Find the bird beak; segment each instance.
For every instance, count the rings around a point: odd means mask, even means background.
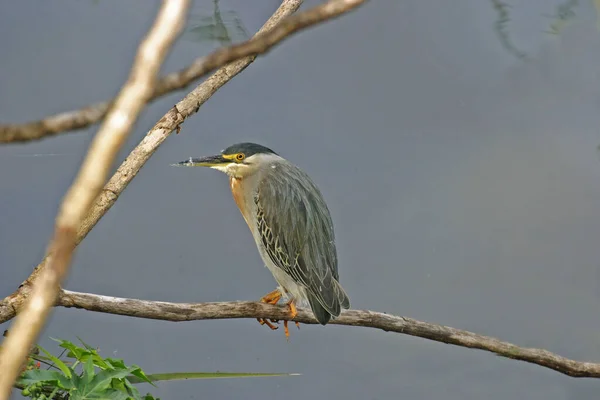
[[[194,167],[199,166],[208,167],[212,167],[231,163],[231,160],[226,159],[221,155],[213,155],[215,156],[210,156],[199,158],[193,158],[191,157],[187,160],[179,162],[175,164],[170,164],[173,166],[183,166]]]

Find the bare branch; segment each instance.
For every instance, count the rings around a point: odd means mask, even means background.
[[[179,125],[185,118],[198,111],[199,107],[207,101],[215,92],[241,72],[254,61],[254,57],[250,56],[232,63],[221,68],[197,87],[166,113],[148,133],[138,146],[132,151],[105,186],[88,215],[79,228],[75,242],[79,244],[116,201],[120,195],[156,150]],[[19,286],[18,290],[0,301],[0,323],[6,322],[14,317],[30,293],[33,284],[44,269],[48,260],[48,254],[34,270],[30,276]],[[284,0],[278,9],[265,24],[258,33],[267,31],[299,8],[304,0]],[[182,110],[182,114],[177,113],[178,108]]]
[[[572,377],[587,377],[600,378],[600,364],[572,360],[542,349],[525,348],[491,337],[449,327],[420,321],[414,319],[366,310],[344,310],[339,318],[330,321],[329,324],[367,327],[419,337],[439,342],[491,352],[501,356],[542,366]],[[289,318],[289,309],[284,306],[275,306],[259,302],[175,303],[111,297],[63,290],[57,302],[58,306],[79,308],[99,312],[141,318],[171,321],[182,321],[245,318],[264,318],[282,320]],[[298,308],[298,316],[292,320],[307,324],[318,324],[310,310]]]
[[[80,243],[102,217],[112,206],[127,186],[157,149],[175,129],[179,128],[184,119],[195,113],[216,91],[238,74],[254,61],[255,56],[250,55],[221,68],[186,96],[165,114],[147,134],[141,142],[128,156],[105,186],[86,218],[79,227],[76,237],[76,244]],[[44,269],[48,261],[47,255],[27,279],[21,284],[18,290],[0,301],[0,323],[12,319],[30,293],[32,285]],[[340,4],[346,5],[345,11],[349,11],[367,0],[330,0],[329,2],[290,18],[285,23],[294,27],[294,21],[303,21],[304,26],[308,28],[307,19],[316,23],[327,20],[327,16],[338,16],[342,11]],[[265,24],[254,38],[246,43],[256,40],[267,40],[271,47],[277,42],[272,39],[258,39],[262,37],[270,37],[269,32],[286,18],[298,9],[303,0],[284,0],[278,9]],[[286,38],[280,32],[273,37],[278,37],[280,41]],[[320,10],[320,14],[315,14],[315,9]],[[239,49],[243,45],[233,46]],[[296,27],[289,32],[296,32]],[[334,3],[334,7],[328,6]]]
[[[12,330],[16,333],[8,337],[1,351],[8,352],[5,348],[13,347],[20,342],[25,345],[34,341],[38,334],[20,336],[20,331],[27,332],[28,327],[26,321],[28,315],[37,315],[42,321],[48,314],[47,303],[54,300],[59,285],[66,271],[73,250],[114,203],[128,184],[158,147],[172,131],[179,128],[184,119],[198,111],[199,107],[219,88],[248,66],[254,59],[256,54],[264,53],[290,34],[317,23],[333,18],[362,4],[367,0],[333,0],[305,12],[285,22],[284,28],[279,29],[277,23],[297,9],[302,2],[301,0],[284,0],[277,11],[259,32],[251,44],[232,46],[231,54],[219,50],[204,60],[204,68],[207,73],[221,63],[226,63],[250,53],[250,55],[223,67],[190,93],[163,116],[137,147],[133,150],[101,192],[86,218],[79,224],[87,208],[82,207],[72,208],[63,207],[57,221],[57,228],[48,254],[16,292],[8,296],[0,302],[0,323],[12,318],[18,309],[19,316]],[[75,205],[94,200],[87,191],[75,190],[68,194],[64,202],[75,201]],[[6,374],[4,369],[0,379],[0,388],[4,389],[5,381],[9,388],[16,375]],[[0,364],[0,368],[6,368],[15,360],[16,364],[26,356],[24,352],[18,349],[20,360],[16,356]],[[96,181],[84,181],[88,190],[99,189]],[[30,295],[33,301],[27,301],[25,310],[21,311],[22,305]],[[48,292],[38,290],[38,286],[54,289]],[[107,170],[101,164],[97,165],[104,174]],[[148,91],[143,101],[147,101],[152,91]],[[264,32],[271,31],[275,33],[261,36]],[[105,147],[100,149],[110,154],[109,149]],[[110,114],[106,121],[114,121]]]
[[[285,20],[267,33],[263,28],[256,37],[240,44],[220,49],[206,57],[201,57],[189,66],[180,71],[166,75],[158,81],[154,91],[147,101],[153,100],[173,91],[184,88],[194,81],[226,63],[248,56],[254,56],[265,53],[288,36],[303,29],[333,18],[352,10],[368,0],[331,0],[298,15]],[[78,110],[61,113],[36,121],[20,124],[12,124],[0,125],[0,143],[15,143],[36,140],[68,131],[81,129],[97,122],[102,119],[111,105],[111,100],[91,105]]]
[[[65,197],[56,220],[55,231],[49,247],[52,255],[44,272],[35,283],[32,294],[18,315],[11,331],[0,351],[0,399],[8,399],[13,384],[26,358],[29,349],[38,336],[56,299],[62,281],[68,272],[76,240],[77,229],[90,208],[105,182],[112,163],[152,92],[160,66],[184,24],[190,0],[165,0],[151,29],[139,48],[128,80],[123,87],[93,141],[77,177]]]

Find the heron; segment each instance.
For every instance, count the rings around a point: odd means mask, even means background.
[[[245,142],[232,145],[223,150],[220,154],[186,160],[172,165],[191,167],[210,167],[228,175],[233,198],[252,234],[262,260],[273,276],[278,285],[276,289],[262,297],[260,302],[276,305],[282,298],[286,300],[290,321],[297,316],[297,306],[303,307],[309,305],[317,321],[322,325],[339,316],[342,309],[350,309],[349,298],[339,282],[338,261],[333,222],[327,205],[318,187],[304,171],[267,147],[254,143]],[[258,318],[258,322],[274,330],[276,321]],[[288,320],[284,320],[285,337],[289,338]]]

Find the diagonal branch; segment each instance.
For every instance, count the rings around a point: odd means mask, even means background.
[[[26,354],[27,345],[35,340],[49,311],[49,303],[55,300],[59,285],[67,271],[74,248],[89,232],[115,202],[120,194],[158,147],[189,116],[198,111],[199,107],[219,88],[244,69],[255,59],[256,55],[264,53],[291,34],[299,30],[340,15],[362,4],[367,0],[331,0],[284,22],[283,29],[276,25],[283,17],[292,13],[300,6],[302,0],[284,0],[279,8],[255,38],[255,42],[230,47],[231,55],[226,51],[218,51],[205,59],[206,72],[240,57],[244,58],[223,67],[168,111],[127,158],[102,190],[91,208],[85,202],[95,200],[89,194],[94,190],[100,191],[98,175],[92,176],[91,184],[80,176],[66,198],[57,221],[57,228],[48,254],[16,292],[0,301],[0,323],[12,318],[19,310],[19,315],[12,330],[14,334],[9,336],[2,347],[0,366],[0,400],[6,399],[19,367]],[[98,149],[106,155],[96,171],[86,158],[84,169],[101,175],[108,171],[103,162],[108,158],[115,157],[110,146],[102,146]],[[127,116],[121,112],[116,119],[108,115],[107,122],[119,122],[117,129],[128,125]],[[139,106],[143,106],[151,94],[151,86]],[[30,331],[26,320],[35,324]],[[84,184],[82,189],[77,186],[80,180]],[[88,216],[79,224],[86,211]],[[70,201],[74,207],[65,207]],[[25,310],[20,309],[25,301]],[[118,109],[119,99],[114,107]],[[121,138],[116,144],[123,143]]]
[[[220,49],[206,57],[199,58],[189,66],[180,71],[166,75],[158,81],[152,95],[148,97],[148,102],[173,91],[181,89],[215,69],[224,65],[229,62],[248,56],[254,56],[265,53],[288,36],[306,28],[331,19],[352,10],[368,0],[330,0],[318,6],[285,20],[267,33],[267,29],[262,29],[256,37],[240,44]],[[88,106],[81,109],[52,115],[41,120],[18,124],[12,124],[0,125],[0,143],[17,143],[37,140],[64,132],[84,128],[101,120],[111,105],[111,101],[106,101]],[[302,0],[288,3],[302,3]]]
[[[463,347],[484,350],[501,356],[542,366],[572,377],[587,377],[600,378],[600,364],[572,360],[542,349],[525,348],[487,336],[445,326],[419,321],[415,319],[366,310],[344,310],[340,317],[329,322],[329,324],[365,327],[380,329],[384,331],[400,333]],[[183,321],[242,318],[263,318],[280,320],[289,319],[289,309],[284,306],[275,306],[259,302],[176,303],[121,298],[63,290],[57,302],[57,306],[78,308],[98,312],[141,318],[171,321]],[[318,324],[310,310],[298,308],[298,316],[292,320],[307,324]]]
[[[89,148],[88,153],[75,180],[64,199],[56,219],[55,231],[48,248],[53,252],[43,273],[34,285],[32,294],[20,312],[11,331],[0,351],[0,400],[8,399],[11,389],[31,346],[35,341],[43,327],[58,294],[60,285],[68,273],[76,241],[77,229],[106,181],[113,161],[132,128],[152,91],[161,65],[184,24],[190,0],[164,0],[152,28],[140,45],[128,79],[123,87]]]
[[[166,113],[148,133],[138,146],[134,149],[120,166],[106,185],[77,232],[76,243],[79,244],[110,208],[156,150],[179,125],[183,120],[198,110],[215,92],[245,69],[256,58],[249,56],[221,68],[203,82]],[[47,255],[17,290],[0,301],[0,324],[13,318],[25,300],[30,294],[32,286],[45,267],[48,260]],[[258,33],[270,30],[278,23],[298,9],[303,0],[283,0],[282,4],[261,29]]]
[[[238,56],[248,55],[221,68],[186,96],[166,113],[147,134],[141,142],[128,156],[105,186],[85,219],[80,225],[76,235],[76,244],[79,244],[110,208],[156,150],[167,138],[188,117],[193,114],[220,88],[232,79],[254,61],[256,52],[265,52],[292,33],[317,23],[325,21],[349,11],[366,2],[366,0],[332,0],[292,17],[287,17],[298,9],[303,0],[283,0],[279,8],[265,24],[254,38],[243,44],[235,46]],[[31,287],[45,267],[48,261],[47,255],[22,284],[18,290],[0,301],[0,323],[12,319],[31,291]],[[229,59],[221,49],[219,58],[224,62]],[[280,24],[285,24],[281,29]]]

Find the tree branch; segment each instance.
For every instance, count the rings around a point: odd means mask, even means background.
[[[254,61],[255,57],[249,56],[221,68],[203,82],[166,113],[148,133],[138,146],[132,151],[105,186],[88,215],[78,229],[76,240],[76,245],[81,242],[110,208],[156,150],[179,125],[184,119],[198,111],[200,106],[206,102],[215,92],[241,72]],[[47,254],[44,259],[35,267],[31,275],[21,284],[17,290],[0,301],[0,324],[12,319],[30,294],[33,284],[45,268],[48,258]],[[283,0],[280,6],[264,25],[259,32],[267,31],[297,10],[304,0]]]
[[[256,55],[250,55],[222,67],[187,95],[163,116],[129,155],[104,187],[87,216],[80,225],[76,235],[75,243],[79,244],[110,208],[156,150],[166,139],[188,117],[193,114],[220,88],[232,79],[254,61]],[[367,0],[330,0],[326,3],[284,20],[298,9],[303,0],[283,0],[279,8],[252,39],[245,43],[262,42],[262,45],[251,44],[247,49],[248,54],[255,54],[256,48],[266,51],[285,38],[285,32],[297,32],[300,26],[307,27],[312,23],[322,22],[355,8]],[[47,255],[15,292],[0,301],[0,323],[6,322],[14,317],[26,298],[30,295],[32,285],[44,269],[48,261]],[[243,54],[244,43],[236,46],[239,55]],[[271,33],[283,20],[286,27]]]
[[[184,24],[190,0],[164,0],[154,24],[139,47],[129,78],[123,87],[93,141],[74,183],[66,194],[57,217],[55,231],[49,246],[52,253],[45,271],[35,283],[32,294],[20,312],[11,331],[0,351],[0,399],[8,399],[13,385],[26,358],[30,346],[34,343],[43,327],[58,294],[60,285],[68,272],[76,242],[77,229],[106,181],[112,163],[152,92],[161,65]]]
[[[600,364],[572,360],[542,349],[520,347],[491,337],[449,327],[420,321],[414,319],[366,310],[344,310],[338,319],[330,320],[329,324],[365,327],[380,329],[384,331],[400,333],[463,347],[484,350],[501,356],[542,366],[572,377],[587,377],[600,378]],[[289,309],[285,306],[275,306],[258,302],[174,303],[113,297],[62,290],[57,302],[58,306],[133,317],[170,321],[183,321],[242,318],[265,318],[279,320],[289,319]],[[298,315],[291,320],[306,324],[318,324],[310,310],[298,308]]]
[[[6,297],[0,304],[0,323],[12,318],[18,310],[19,315],[13,329],[14,335],[9,336],[1,350],[0,400],[5,400],[18,370],[18,366],[25,356],[24,347],[34,341],[49,311],[49,303],[54,301],[59,285],[67,271],[73,250],[115,202],[120,194],[162,142],[190,115],[198,111],[199,107],[219,88],[244,69],[253,61],[256,55],[264,53],[291,34],[299,30],[335,17],[360,5],[367,0],[331,0],[284,22],[281,29],[277,24],[283,17],[292,13],[300,6],[302,0],[284,0],[279,8],[254,39],[242,44],[218,51],[204,59],[206,72],[240,57],[248,56],[223,67],[168,111],[132,152],[98,195],[100,178],[109,171],[104,162],[115,155],[113,145],[122,143],[124,135],[122,128],[129,126],[131,116],[122,110],[108,115],[106,124],[114,124],[115,130],[121,131],[116,140],[104,142],[100,131],[91,146],[95,149],[98,142],[102,145],[97,149],[106,157],[91,157],[101,163],[95,165],[87,159],[77,180],[66,197],[57,220],[56,230],[48,254],[16,292]],[[141,109],[152,93],[151,85],[143,94],[142,101],[137,105]],[[117,111],[122,100],[120,96],[114,104]],[[94,206],[87,208],[95,198]],[[27,320],[33,325],[30,331]],[[79,223],[87,211],[87,217]],[[25,310],[20,310],[25,301]]]
[[[303,29],[334,18],[351,10],[366,2],[368,0],[331,0],[321,5],[315,7],[292,18],[288,18],[267,33],[264,26],[256,37],[240,44],[220,49],[206,57],[198,58],[189,66],[180,71],[166,75],[159,80],[151,96],[148,97],[148,102],[174,91],[185,88],[192,82],[200,78],[213,70],[224,65],[229,62],[248,56],[255,56],[265,53],[288,36]],[[113,100],[91,105],[78,110],[61,113],[47,117],[41,120],[18,124],[12,124],[0,125],[0,143],[17,143],[37,140],[60,133],[84,128],[99,121],[104,117]],[[302,3],[302,0],[290,3]]]

